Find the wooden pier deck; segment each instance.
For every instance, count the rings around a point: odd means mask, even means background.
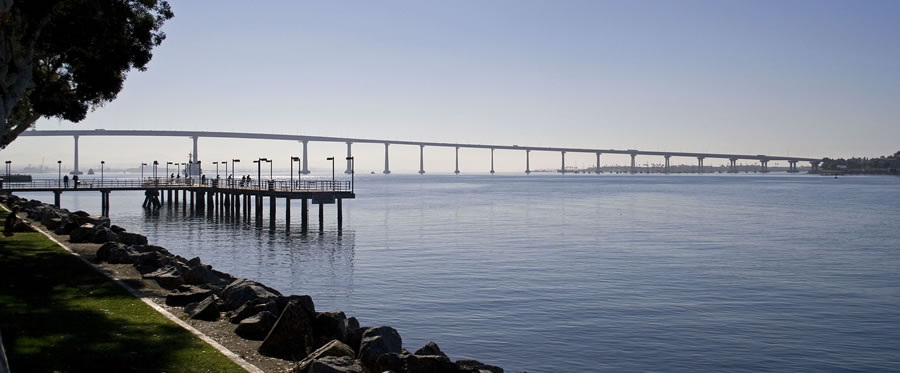
[[[60,207],[61,194],[65,192],[101,192],[101,215],[109,216],[109,194],[115,191],[145,191],[144,208],[157,209],[164,205],[181,205],[201,213],[217,214],[234,219],[243,218],[248,224],[254,214],[257,227],[262,225],[264,199],[268,198],[270,228],[274,229],[278,198],[285,200],[285,222],[290,226],[291,200],[301,200],[301,230],[306,231],[308,227],[308,201],[319,206],[319,226],[321,231],[323,225],[325,204],[337,204],[337,227],[342,230],[342,203],[344,199],[355,199],[353,181],[333,180],[256,180],[246,182],[217,179],[144,178],[140,179],[93,179],[89,181],[80,181],[76,187],[71,179],[68,185],[57,179],[34,180],[30,182],[0,183],[0,192],[54,192],[54,205]]]

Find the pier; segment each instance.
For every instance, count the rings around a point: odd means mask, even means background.
[[[291,200],[301,200],[301,231],[308,231],[309,221],[308,214],[309,204],[318,205],[318,216],[319,230],[323,229],[325,205],[335,204],[338,230],[342,230],[343,216],[343,199],[355,199],[353,181],[327,180],[256,180],[250,182],[241,182],[236,180],[216,179],[145,178],[141,179],[118,179],[94,181],[67,186],[57,179],[47,179],[24,182],[1,183],[0,190],[8,192],[52,192],[54,196],[54,205],[59,208],[62,192],[99,192],[101,200],[101,215],[108,216],[110,205],[109,195],[115,191],[145,191],[144,208],[157,209],[164,205],[188,208],[198,213],[221,216],[263,227],[264,202],[269,202],[269,227],[274,230],[278,199],[284,200],[285,206],[284,210],[286,225],[289,230],[291,219]]]

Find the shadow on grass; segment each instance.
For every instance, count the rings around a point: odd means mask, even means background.
[[[86,371],[170,372],[243,371],[211,347],[165,318],[117,285],[37,233],[21,233],[9,238],[0,238],[0,322],[11,370],[15,372]]]

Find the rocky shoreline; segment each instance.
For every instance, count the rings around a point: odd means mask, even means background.
[[[224,339],[224,345],[259,367],[270,371],[287,370],[294,373],[432,372],[439,373],[499,373],[504,369],[471,360],[451,360],[433,341],[411,353],[402,347],[402,338],[396,330],[388,326],[369,327],[360,325],[356,318],[346,316],[342,311],[316,312],[313,300],[307,295],[285,295],[260,283],[215,270],[199,258],[187,259],[171,253],[165,248],[148,244],[146,237],[111,224],[109,218],[90,215],[82,211],[73,212],[34,200],[3,193],[0,202],[11,207],[16,206],[32,220],[78,247],[76,251],[113,270],[118,277],[143,282],[140,290],[202,331],[218,341]]]

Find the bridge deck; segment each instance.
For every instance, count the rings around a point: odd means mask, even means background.
[[[116,191],[166,190],[177,190],[196,191],[297,198],[331,197],[346,199],[356,198],[351,181],[311,180],[303,180],[285,181],[279,180],[244,183],[239,182],[218,184],[213,180],[200,181],[195,179],[163,179],[147,178],[145,179],[114,179],[88,183],[80,182],[77,189],[72,181],[66,186],[55,179],[35,180],[31,182],[22,182],[2,183],[0,190],[7,191],[30,192],[64,192],[97,191],[103,192]]]

